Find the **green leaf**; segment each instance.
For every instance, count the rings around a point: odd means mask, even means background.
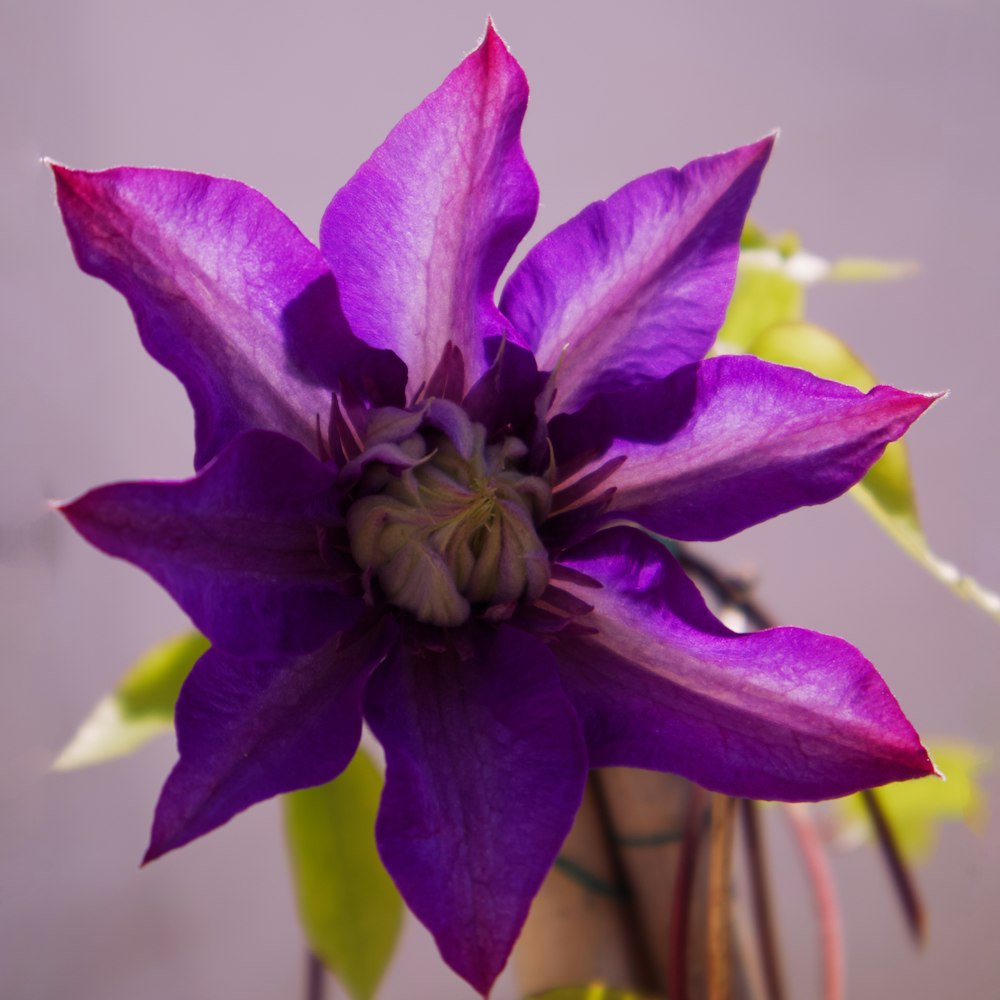
[[[790,257],[801,249],[801,244],[797,234],[791,231],[785,231],[774,236],[769,235],[766,231],[748,219],[741,234],[740,245],[740,250],[750,250],[767,249],[776,250],[783,257]]]
[[[564,988],[533,995],[529,1000],[645,1000],[637,993],[612,988],[600,983],[596,982],[585,986]]]
[[[862,257],[846,257],[833,261],[824,279],[833,282],[858,283],[868,283],[900,280],[911,276],[919,270],[919,265],[913,261],[896,261]]]
[[[822,377],[848,383],[866,391],[877,383],[873,375],[854,353],[834,335],[804,320],[804,287],[819,280],[846,281],[882,281],[905,277],[916,268],[911,262],[880,261],[866,258],[846,258],[832,263],[802,251],[792,232],[773,237],[748,222],[741,237],[741,253],[734,293],[712,354],[750,353],[773,362],[805,369]],[[937,556],[930,548],[920,524],[906,451],[902,442],[894,442],[858,485],[849,492],[908,554],[947,587],[1000,621],[1000,597]]]
[[[802,318],[804,306],[804,291],[802,285],[777,267],[745,266],[741,263],[724,324],[719,333],[714,353],[744,353],[750,349],[750,345],[761,333],[775,325],[797,321]]]
[[[752,266],[783,270],[790,277],[806,284],[822,281],[853,283],[866,283],[892,281],[910,277],[920,269],[915,261],[887,260],[857,256],[840,258],[831,262],[803,250],[798,235],[791,231],[785,231],[772,236],[749,220],[740,236],[741,267]]]
[[[198,633],[186,633],[151,648],[129,670],[112,693],[100,700],[53,764],[53,769],[66,771],[92,765],[129,754],[156,736],[172,729],[174,708],[180,688],[195,663],[209,647],[208,641]]]
[[[974,603],[1000,621],[1000,597],[934,554],[930,548],[921,526],[905,446],[901,440],[887,446],[882,458],[874,464],[862,481],[850,491],[852,496],[912,558],[961,597]],[[748,350],[763,359],[808,370],[820,376],[853,385],[866,391],[877,383],[873,374],[839,338],[812,323],[798,322],[776,326],[762,332],[750,342]]]
[[[947,780],[930,777],[892,784],[878,790],[879,800],[891,824],[902,853],[908,860],[922,860],[930,855],[937,841],[940,824],[947,822],[962,822],[978,832],[983,828],[986,812],[986,800],[980,781],[981,774],[989,760],[988,753],[981,748],[959,742],[936,742],[929,747],[935,762]],[[843,825],[841,832],[845,839],[870,838],[871,832],[865,808],[858,794],[837,801],[836,805]]]
[[[382,784],[381,773],[365,752],[360,749],[348,768],[331,783],[285,795],[286,834],[300,919],[311,949],[340,980],[354,1000],[370,1000],[392,956],[401,926],[403,910],[402,900],[381,863],[374,841],[374,826]]]

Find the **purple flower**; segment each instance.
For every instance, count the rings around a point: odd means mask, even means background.
[[[327,207],[318,250],[264,196],[238,183],[190,173],[122,168],[94,174],[55,167],[60,205],[79,265],[126,295],[146,349],[184,383],[196,411],[196,476],[184,482],[126,482],[97,489],[63,508],[71,523],[98,548],[139,565],[163,585],[213,643],[182,690],[176,718],[180,759],[161,793],[147,859],[183,845],[266,797],[333,779],[354,755],[364,718],[385,749],[388,770],[376,835],[384,862],[413,910],[434,934],[446,961],[480,991],[488,991],[575,816],[589,767],[625,766],[677,772],[711,789],[754,798],[819,799],[933,771],[925,750],[873,666],[846,641],[792,627],[739,636],[720,624],[655,533],[682,540],[715,540],[798,506],[825,502],[847,490],[933,400],[881,385],[867,393],[745,356],[703,359],[726,312],[745,215],[773,139],[640,177],[546,236],[516,268],[496,306],[494,285],[537,212],[537,187],[518,138],[528,92],[522,71],[490,25],[482,44],[393,132]]]

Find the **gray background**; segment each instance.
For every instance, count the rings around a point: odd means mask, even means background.
[[[851,0],[847,2],[536,2],[457,0],[264,4],[181,0],[169,2],[4,2],[0,6],[0,212],[0,290],[4,355],[0,378],[0,575],[3,651],[0,703],[0,992],[4,998],[268,998],[296,996],[301,983],[301,958],[274,804],[258,807],[228,827],[140,873],[137,869],[156,792],[173,756],[167,740],[127,761],[75,775],[49,776],[45,768],[84,714],[140,650],[184,625],[170,601],[141,574],[92,551],[46,510],[45,497],[66,497],[111,479],[188,474],[192,420],[180,386],[141,353],[127,308],[112,291],[75,271],[40,155],[91,168],[125,163],[185,168],[238,177],[263,190],[314,238],[325,202],[392,126],[474,45],[490,10],[534,86],[524,140],[544,192],[537,235],[637,174],[752,140],[779,124],[784,131],[753,214],[765,227],[799,229],[809,249],[831,256],[851,252],[918,259],[924,270],[908,283],[817,289],[812,315],[845,336],[885,380],[919,390],[950,388],[953,394],[918,425],[910,439],[924,518],[935,548],[984,581],[1000,585],[1000,537],[997,519],[997,186],[1000,11],[993,0]],[[879,665],[923,733],[995,743],[1000,702],[997,625],[923,575],[847,500],[783,518],[715,548],[717,559],[759,571],[763,596],[782,620],[846,635]],[[994,824],[982,837],[951,827],[921,878],[931,910],[931,947],[914,956],[873,852],[856,853],[834,861],[846,916],[850,997],[988,997],[998,970],[996,928],[1000,915],[1000,846]],[[441,965],[422,930],[411,924],[383,997],[461,999],[470,992]],[[796,859],[785,845],[779,852],[783,923],[798,997],[814,996],[814,933]]]

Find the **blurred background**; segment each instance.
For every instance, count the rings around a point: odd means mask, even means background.
[[[125,163],[191,169],[242,179],[263,191],[314,239],[328,199],[386,134],[476,43],[490,12],[533,84],[524,142],[543,189],[536,237],[640,173],[747,142],[780,125],[783,133],[752,215],[769,230],[794,228],[814,253],[916,259],[922,270],[904,283],[819,287],[810,293],[810,317],[842,335],[885,381],[917,390],[952,390],[908,436],[925,526],[935,549],[993,588],[1000,585],[998,425],[1000,198],[997,193],[1000,6],[993,0],[757,0],[753,3],[569,0],[329,0],[275,4],[213,0],[0,0],[0,303],[4,348],[0,377],[0,637],[0,995],[11,1000],[154,1000],[161,997],[285,998],[302,994],[303,956],[283,854],[279,812],[271,802],[141,873],[138,868],[158,787],[174,759],[169,738],[124,761],[69,775],[50,775],[47,767],[83,717],[140,651],[186,626],[169,599],[138,571],[97,554],[47,511],[46,498],[66,498],[107,480],[188,475],[192,442],[190,410],[181,386],[142,353],[127,306],[113,291],[77,272],[58,218],[43,155],[89,169]],[[922,734],[996,744],[1000,711],[1000,626],[920,571],[849,499],[782,518],[712,548],[715,561],[756,574],[762,598],[780,620],[849,637],[880,667]],[[871,849],[834,858],[846,926],[849,998],[989,997],[1000,967],[995,939],[1000,913],[1000,841],[993,823],[980,836],[954,825],[919,875],[930,910],[930,946],[920,955],[910,946],[880,861]],[[817,996],[815,930],[797,856],[779,836],[773,858],[792,997]],[[412,920],[381,997],[462,1000],[472,994],[439,960],[427,935]],[[1000,799],[996,768],[986,786]]]

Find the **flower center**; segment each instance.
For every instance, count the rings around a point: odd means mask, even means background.
[[[361,568],[375,574],[389,602],[413,613],[420,622],[451,627],[466,622],[476,604],[499,615],[519,601],[538,598],[550,579],[548,557],[535,529],[549,513],[552,490],[542,478],[522,473],[517,466],[528,450],[521,440],[511,437],[487,445],[485,429],[452,403],[434,399],[416,412],[384,409],[373,414],[363,451],[345,471],[358,477],[357,498],[346,513],[352,554]]]

